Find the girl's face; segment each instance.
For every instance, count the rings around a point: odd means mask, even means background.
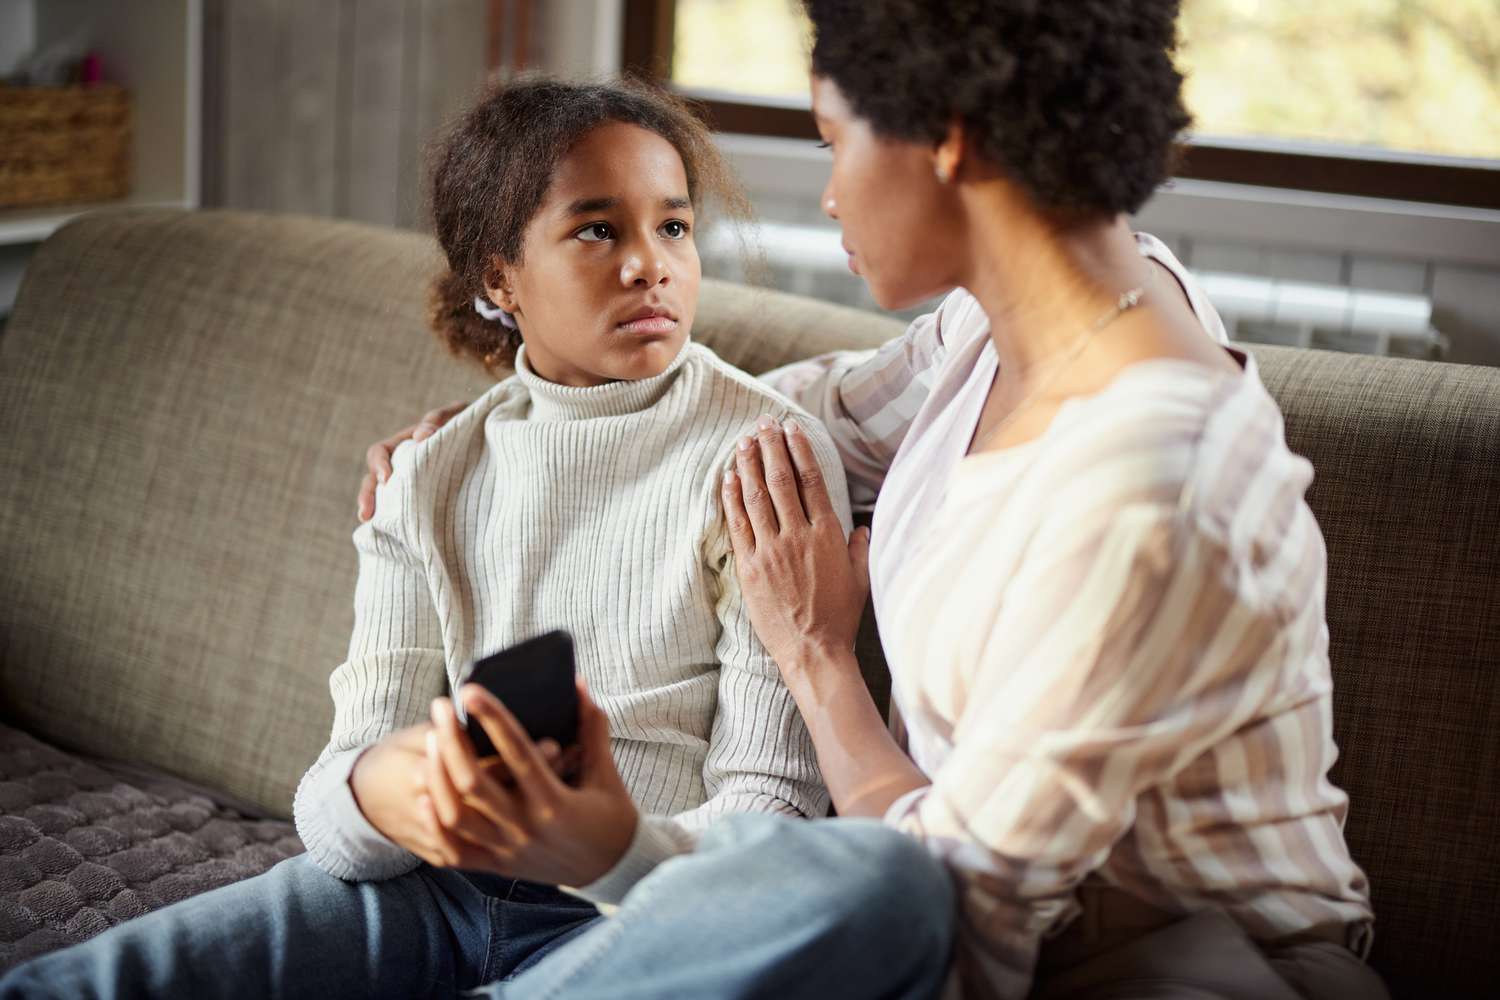
[[[691,331],[702,269],[693,236],[694,215],[682,160],[673,145],[654,132],[630,124],[608,123],[591,130],[561,161],[541,206],[525,230],[521,265],[499,265],[501,286],[489,290],[490,298],[517,318],[530,364],[539,376],[564,385],[593,386],[619,380],[638,380],[660,374],[679,353]]]
[[[962,216],[952,185],[936,180],[934,147],[922,144],[887,139],[877,136],[867,121],[855,115],[835,82],[816,75],[812,77],[812,110],[820,135],[833,151],[832,173],[822,195],[823,210],[840,224],[850,268],[865,279],[877,303],[885,309],[905,309],[958,285],[956,263],[963,259]]]

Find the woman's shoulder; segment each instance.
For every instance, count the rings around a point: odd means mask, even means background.
[[[1153,507],[1166,513],[1191,508],[1204,526],[1225,532],[1240,516],[1246,502],[1255,503],[1251,482],[1300,497],[1311,479],[1311,466],[1287,447],[1280,410],[1260,382],[1252,359],[1239,374],[1174,359],[1159,359],[1132,365],[1096,394],[1067,401],[1043,435],[1009,453],[979,454],[966,461],[968,474],[994,488],[1010,489],[1020,471],[1012,462],[1024,458],[1028,493],[1055,496],[1074,493],[1119,507]]]

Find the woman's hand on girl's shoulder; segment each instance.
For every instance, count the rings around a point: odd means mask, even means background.
[[[806,432],[792,420],[785,427],[765,417],[756,436],[742,441],[733,469],[726,473],[722,489],[722,501],[741,591],[755,631],[788,680],[806,663],[826,661],[852,649],[869,592],[868,529],[860,528],[846,539],[841,521],[831,501],[825,477]]]
[[[391,436],[369,446],[366,453],[367,473],[362,482],[357,499],[358,518],[362,522],[370,520],[375,512],[375,499],[377,484],[385,482],[391,474],[391,456],[397,446],[406,440],[420,441],[430,436],[469,405],[469,401],[457,401],[446,406],[429,411],[416,423],[397,432]]]

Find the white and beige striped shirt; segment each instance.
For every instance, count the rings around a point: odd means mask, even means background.
[[[766,377],[830,427],[858,502],[877,492],[871,555],[874,601],[910,753],[932,782],[893,804],[886,821],[924,840],[955,872],[961,887],[960,953],[971,990],[1011,998],[1025,995],[1041,937],[1075,915],[1074,890],[1089,873],[1171,913],[1220,906],[1261,942],[1313,930],[1367,948],[1371,918],[1366,878],[1350,857],[1341,832],[1348,799],[1326,778],[1334,759],[1324,603],[1326,559],[1321,533],[1303,495],[1313,472],[1284,442],[1281,417],[1247,357],[1240,375],[1169,360],[1133,364],[1101,393],[1067,402],[1042,437],[1016,448],[964,457],[997,365],[986,318],[974,298],[961,290],[880,351],[830,356],[788,367]],[[1139,248],[1178,276],[1207,332],[1223,342],[1223,325],[1170,252],[1148,236]]]

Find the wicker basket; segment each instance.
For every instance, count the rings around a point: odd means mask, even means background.
[[[130,186],[131,107],[129,93],[115,84],[84,87],[0,87],[0,206],[15,207],[115,199],[127,196]]]

